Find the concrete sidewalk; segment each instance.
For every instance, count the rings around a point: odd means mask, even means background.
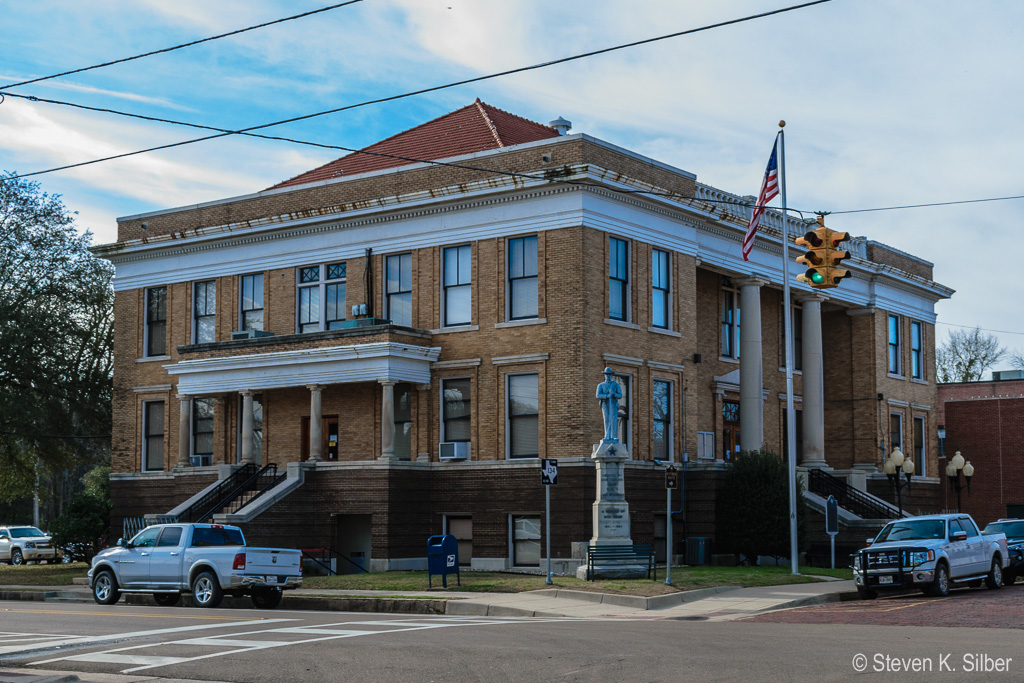
[[[656,619],[731,620],[766,611],[850,599],[856,596],[854,582],[833,580],[815,583],[747,588],[724,586],[649,597],[599,593],[575,590],[551,589],[517,593],[479,593],[456,591],[385,591],[302,589],[287,591],[280,607],[284,610],[309,610],[428,614],[462,616],[496,616],[599,618],[603,617]],[[55,587],[27,586],[9,586],[0,588],[0,600],[23,600],[92,603],[92,596],[87,586],[75,585]],[[126,594],[126,604],[155,604],[149,594]],[[225,597],[223,607],[251,608],[250,600]],[[189,604],[187,596],[181,604]]]

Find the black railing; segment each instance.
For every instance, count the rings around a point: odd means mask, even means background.
[[[217,507],[216,504],[220,501],[224,501],[228,494],[236,489],[240,483],[245,481],[252,477],[257,471],[256,465],[252,463],[246,463],[237,469],[184,511],[178,515],[179,521],[186,523],[200,523],[224,506],[226,502]]]
[[[337,570],[331,565],[330,561],[333,557],[346,562],[359,571],[365,573],[369,573],[368,569],[345,556],[332,547],[325,547],[321,548],[301,549],[303,557],[308,559],[321,567],[330,575],[338,575]]]
[[[864,519],[894,519],[898,516],[894,509],[880,503],[872,497],[854,488],[842,480],[819,469],[812,469],[807,471],[809,491],[825,498],[830,495],[835,496],[838,506]]]
[[[249,482],[246,490],[242,492],[221,511],[224,512],[235,513],[246,507],[287,478],[287,474],[278,474],[276,464],[270,464],[265,467]]]
[[[203,523],[222,511],[244,494],[254,489],[263,476],[269,472],[273,472],[276,478],[277,465],[273,462],[256,471],[256,465],[249,464],[245,466],[251,474],[239,482],[232,488],[225,491],[221,497],[211,504],[203,511],[197,514],[194,522]]]

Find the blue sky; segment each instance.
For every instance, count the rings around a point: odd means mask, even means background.
[[[1024,104],[1024,4],[1010,0],[835,0],[826,4],[575,62],[269,129],[269,133],[357,148],[480,99],[541,123],[563,115],[581,131],[696,173],[699,181],[739,194],[756,194],[779,119],[786,119],[788,204],[798,209],[835,211],[1024,194],[1019,165],[1024,147],[1019,117]],[[366,0],[355,5],[173,52],[17,88],[17,93],[229,128],[257,125],[775,9],[794,1],[606,0]],[[333,4],[303,0],[96,0],[3,3],[0,25],[0,85],[171,46]],[[99,243],[116,240],[116,217],[258,191],[343,154],[294,144],[232,137],[36,177],[45,190],[60,194]],[[1024,199],[946,207],[834,215],[827,225],[880,241],[934,262],[936,280],[957,290],[952,300],[939,303],[938,343],[954,325],[983,327],[1012,349],[1024,349],[1024,286],[1007,274],[996,254],[1014,248],[1024,217]],[[8,97],[0,106],[0,168],[23,173],[197,137],[197,131]]]

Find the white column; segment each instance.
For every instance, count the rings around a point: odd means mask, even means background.
[[[820,294],[814,293],[801,296],[803,304],[802,321],[802,384],[803,406],[803,454],[800,466],[821,468],[827,466],[824,450],[824,422],[823,353],[821,319],[821,302],[827,298]]]
[[[740,303],[741,308],[740,329],[740,444],[742,450],[757,450],[763,446],[763,386],[760,288],[769,281],[755,276],[738,279],[735,284],[741,288]]]
[[[253,418],[253,392],[250,390],[244,390],[240,392],[243,400],[242,405],[241,444],[241,464],[248,464],[253,462],[253,433],[254,429]]]
[[[307,385],[311,393],[311,400],[309,434],[310,441],[309,448],[309,461],[316,462],[322,460],[322,419],[321,396],[323,385]]]
[[[380,460],[393,461],[397,459],[394,449],[394,433],[395,429],[394,414],[394,388],[395,382],[389,381],[381,381],[382,389],[381,450]]]
[[[183,395],[179,394],[180,406],[179,438],[178,461],[175,468],[181,468],[190,466],[191,434],[191,396]]]

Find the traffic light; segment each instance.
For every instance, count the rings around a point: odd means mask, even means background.
[[[833,231],[824,226],[824,215],[819,215],[817,219],[819,227],[806,233],[803,237],[795,240],[796,244],[807,248],[807,252],[795,260],[807,267],[806,272],[797,276],[797,280],[817,289],[832,288],[837,286],[841,280],[850,276],[850,271],[841,267],[841,262],[849,257],[849,252],[837,249],[838,245],[849,238],[849,233]]]

